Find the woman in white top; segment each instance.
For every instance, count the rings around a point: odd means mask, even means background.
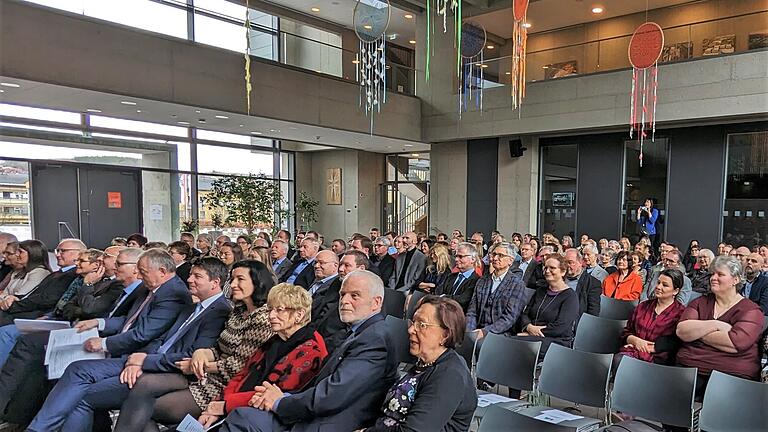
[[[38,240],[29,240],[18,243],[9,243],[4,252],[7,263],[12,266],[13,270],[10,276],[10,280],[0,296],[0,309],[7,310],[13,303],[31,292],[51,273],[46,246]]]

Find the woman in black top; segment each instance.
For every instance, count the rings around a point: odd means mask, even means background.
[[[579,303],[577,294],[565,283],[566,269],[566,263],[565,258],[557,254],[550,254],[545,258],[543,270],[548,287],[544,289],[539,289],[531,299],[520,317],[521,331],[517,336],[527,340],[542,340],[541,355],[542,357],[551,342],[570,347],[572,343],[574,334],[574,324],[579,316]]]
[[[477,395],[474,383],[463,359],[454,351],[454,347],[462,342],[464,336],[465,320],[462,308],[456,301],[445,297],[427,296],[421,300],[408,329],[410,340],[410,353],[417,357],[418,361],[406,374],[393,385],[385,397],[380,416],[372,427],[366,428],[365,432],[396,431],[420,431],[465,432],[469,429],[477,403]]]

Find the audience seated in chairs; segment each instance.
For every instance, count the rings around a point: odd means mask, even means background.
[[[677,354],[677,363],[683,366],[698,368],[698,378],[696,384],[696,393],[698,400],[702,396],[710,374],[714,370],[750,380],[760,380],[760,362],[758,356],[758,341],[761,335],[764,318],[761,310],[755,303],[741,296],[736,288],[743,282],[743,272],[741,264],[737,258],[721,256],[715,259],[712,264],[711,293],[695,299],[684,311],[677,326],[676,334],[683,342]]]
[[[301,242],[299,248],[299,255],[300,257],[284,275],[279,282],[285,282],[301,286],[308,289],[314,280],[314,263],[317,255],[320,249],[320,243],[315,237],[305,237]]]
[[[406,430],[421,431],[432,430],[468,431],[477,403],[477,394],[472,377],[464,361],[454,349],[461,344],[464,336],[465,320],[463,311],[458,303],[446,297],[427,296],[421,300],[408,329],[410,340],[410,351],[418,360],[389,390],[381,406],[381,412],[373,427],[362,429],[367,432]]]
[[[189,245],[182,241],[177,241],[169,244],[167,249],[177,266],[176,271],[177,276],[184,282],[188,284],[188,281],[191,269],[191,260],[193,257],[192,251]]]
[[[451,268],[451,257],[449,248],[445,245],[441,243],[436,243],[430,248],[426,267],[423,271],[416,286],[413,290],[417,290],[428,293],[434,293],[443,287],[446,281],[452,273]]]
[[[583,255],[575,248],[566,249],[564,256],[566,260],[567,271],[566,274],[566,283],[577,295],[579,303],[579,316],[586,313],[596,316],[600,315],[600,299],[602,291],[601,282],[586,271],[583,266]]]
[[[630,253],[625,251],[620,251],[616,256],[615,262],[617,270],[604,279],[602,284],[603,292],[605,296],[622,300],[638,300],[643,290],[643,282],[638,273],[631,270],[630,263]]]
[[[711,264],[715,258],[714,253],[708,249],[701,249],[697,257],[698,269],[693,270],[689,275],[691,281],[693,293],[706,294],[710,292],[710,281],[711,275],[710,268]]]
[[[42,242],[35,240],[27,240],[22,242],[9,242],[3,251],[5,259],[4,264],[10,267],[11,271],[7,274],[0,287],[0,310],[8,310],[14,302],[25,296],[38,286],[52,271],[50,267],[47,249]]]
[[[458,245],[455,256],[455,263],[457,272],[451,274],[442,286],[437,287],[434,294],[448,297],[456,301],[461,307],[465,314],[475,291],[476,284],[480,278],[475,270],[476,268],[476,263],[479,259],[477,248],[471,243],[464,242]]]

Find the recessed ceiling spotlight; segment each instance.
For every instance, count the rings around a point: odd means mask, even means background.
[[[137,113],[141,113],[143,111],[141,110],[136,110]]]
[[[406,144],[403,146],[408,147],[413,147],[413,145],[411,144]]]
[[[487,68],[490,66],[486,64],[479,64],[479,67],[483,68]]]
[[[215,115],[215,118],[220,119],[229,119],[229,117],[228,116],[220,115]]]
[[[134,106],[138,104],[136,102],[128,101],[122,101],[120,103],[125,105]]]
[[[201,110],[195,110],[195,113],[200,114],[201,112]]]
[[[532,24],[528,22],[526,22],[522,24],[522,28],[523,27],[527,29],[528,29],[532,27]]]
[[[200,123],[204,123],[202,124],[206,123],[206,119],[202,118],[200,119],[198,119],[199,124]]]
[[[372,25],[369,25],[367,24],[363,26],[364,28],[365,29],[370,30],[372,29]]]
[[[95,109],[89,108],[85,110],[87,111],[85,112],[96,113],[100,113],[103,111],[99,109]]]
[[[409,43],[412,44],[416,44],[416,40],[409,40]]]
[[[419,154],[417,153],[412,153],[411,156],[415,157],[419,157]]]
[[[172,114],[171,117],[173,118],[177,118],[177,114]]]
[[[13,88],[19,88],[20,86],[19,84],[7,82],[0,82],[0,86],[8,87]]]
[[[592,8],[591,11],[594,14],[600,14],[604,12],[604,8],[600,6],[596,6]]]
[[[278,130],[273,129],[269,129],[269,132],[275,132]]]
[[[493,45],[488,44],[486,48],[489,49],[493,49],[496,47]]]
[[[243,124],[239,124],[240,129],[241,128],[245,126]]]
[[[320,12],[320,8],[318,7],[312,7],[311,10],[312,12],[316,13]]]
[[[6,91],[1,89],[0,88],[0,93],[4,93]]]
[[[404,17],[406,19],[412,19],[415,17],[411,14],[405,14]]]
[[[182,125],[190,125],[190,123],[186,121],[178,121],[177,124]]]
[[[261,135],[264,133],[257,131],[251,131],[250,133],[253,135]]]

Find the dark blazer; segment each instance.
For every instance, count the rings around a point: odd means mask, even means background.
[[[314,258],[311,263],[308,265],[299,273],[294,282],[294,285],[298,285],[303,287],[309,289],[315,278],[314,273]],[[278,280],[281,282],[286,282],[288,278],[292,275],[295,269],[302,263],[307,260],[300,259],[294,263],[289,270],[285,273],[283,277]]]
[[[528,267],[526,274],[531,267],[535,267],[530,274],[528,281],[525,285],[526,287],[534,289],[546,289],[548,285],[544,276],[543,271],[543,266],[538,262],[534,260]]]
[[[762,310],[764,315],[768,316],[768,277],[765,273],[761,273],[755,280],[752,285],[750,293],[749,298],[759,306]]]
[[[457,279],[460,273],[452,273],[441,287],[438,288],[435,294],[445,296],[451,298],[459,303],[466,314],[475,289],[477,282],[480,278],[476,272],[472,272],[471,276],[463,281],[458,287],[454,287]]]
[[[214,346],[217,342],[232,309],[230,302],[222,295],[209,306],[198,316],[181,330],[180,335],[167,351],[161,354],[157,353],[158,349],[170,338],[174,335],[195,310],[197,304],[190,304],[179,314],[173,326],[160,338],[156,339],[140,351],[149,353],[143,362],[142,370],[152,372],[179,372],[174,363],[184,358],[190,358],[196,349]]]
[[[584,312],[594,316],[599,316],[600,310],[600,297],[602,293],[602,284],[598,279],[592,276],[585,271],[582,271],[582,273],[578,280],[576,288],[576,292],[578,296],[579,304],[579,315],[580,317]]]
[[[312,386],[302,392],[286,396],[280,400],[275,412],[281,423],[292,426],[291,430],[295,432],[350,431],[369,426],[378,415],[381,403],[385,393],[395,381],[397,374],[397,358],[387,354],[396,351],[382,314],[376,314],[367,320],[328,357]]]
[[[374,262],[372,259],[372,267],[376,267],[378,272],[377,273],[385,284],[388,284],[391,277],[394,271],[395,267],[395,259],[391,256],[387,254],[382,258],[377,258]]]
[[[468,431],[477,405],[477,393],[474,382],[464,361],[453,349],[449,349],[436,360],[434,366],[426,370],[418,380],[415,398],[402,424],[395,430],[462,432]],[[392,430],[377,423],[375,427],[367,428],[365,432],[383,432]],[[389,401],[385,399],[384,404]]]
[[[348,326],[341,321],[338,309],[340,297],[339,293],[341,286],[341,282],[340,278],[336,277],[324,285],[317,291],[313,297],[311,316],[311,325],[323,338],[325,342],[327,351],[330,353],[344,341]]]
[[[105,279],[91,286],[84,286],[80,288],[76,294],[62,309],[61,315],[65,319],[70,321],[81,320],[96,318],[105,316],[111,311],[115,303],[120,296],[124,288],[124,284],[120,281],[116,279]]]
[[[491,292],[493,282],[491,275],[483,277],[476,283],[474,294],[468,308],[466,317],[467,321],[467,331],[482,329],[486,334],[489,332],[511,336],[515,335],[515,325],[526,305],[525,298],[525,288],[522,282],[522,270],[510,268],[494,293]]]
[[[65,272],[58,271],[52,273],[42,280],[38,286],[31,292],[21,299],[14,302],[8,310],[0,312],[0,326],[11,324],[15,318],[30,319],[35,319],[54,309],[57,303],[60,298],[77,276],[75,272],[75,267]]]
[[[176,268],[176,274],[187,286],[189,285],[188,281],[190,274],[192,265],[190,261],[186,261]]]
[[[528,284],[536,271],[538,264],[534,258],[532,258],[523,275],[523,281],[526,287],[528,287]],[[515,266],[519,268],[520,266],[520,262],[515,262]],[[543,272],[542,275],[543,277]]]
[[[384,285],[392,289],[396,289],[405,293],[411,292],[417,287],[423,272],[427,264],[427,258],[420,250],[415,249],[407,268],[404,268],[407,255],[407,252],[399,255],[395,261],[395,269],[390,278],[387,286],[387,280]],[[404,285],[398,288],[397,286],[400,276],[404,271]]]
[[[293,267],[293,262],[286,256],[282,262],[278,265],[274,272],[278,280],[289,277],[285,274]]]
[[[185,307],[191,303],[191,297],[187,287],[178,277],[174,276],[158,288],[153,298],[141,311],[138,317],[126,332],[120,333],[124,324],[141,306],[149,291],[145,295],[136,298],[132,306],[125,315],[119,316],[114,315],[106,319],[104,329],[101,333],[102,337],[106,336],[106,349],[113,357],[132,353],[137,351],[163,334],[175,323],[177,317]]]

